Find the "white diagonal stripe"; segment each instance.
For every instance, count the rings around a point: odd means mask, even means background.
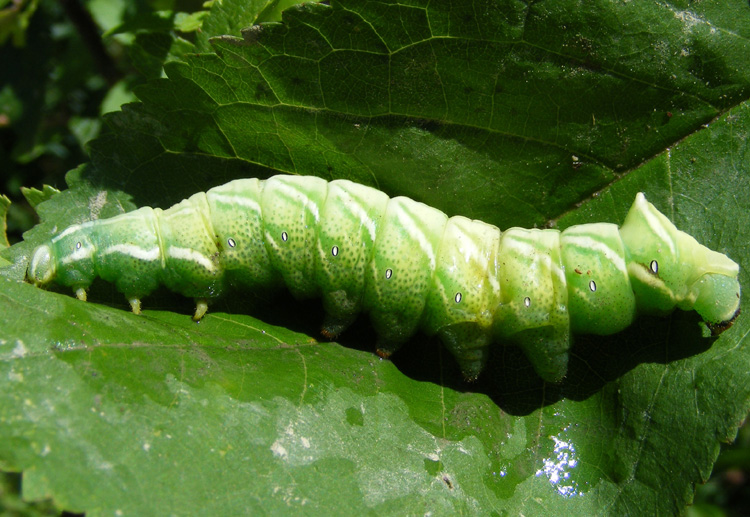
[[[298,202],[302,201],[302,208],[308,210],[313,216],[316,222],[320,219],[318,203],[312,200],[308,194],[304,189],[305,188],[304,184],[298,181],[297,182],[287,181],[280,181],[276,183],[277,190],[292,200]]]
[[[676,254],[675,244],[671,236],[662,223],[657,215],[653,213],[654,207],[647,202],[644,196],[643,200],[646,207],[641,211],[647,224],[651,229],[669,248],[672,255],[675,256]]]
[[[115,253],[119,253],[127,255],[140,260],[149,261],[159,260],[160,256],[160,251],[158,245],[149,249],[145,249],[135,244],[116,244],[100,250],[99,254],[103,256]]]
[[[409,235],[418,243],[420,247],[425,253],[429,260],[430,266],[430,270],[433,271],[435,266],[436,261],[435,252],[432,245],[428,240],[424,231],[417,226],[417,218],[405,210],[404,201],[407,198],[394,198],[391,202],[398,200],[394,205],[396,210],[396,218]]]
[[[211,192],[211,197],[223,203],[245,207],[257,212],[261,211],[260,204],[255,199],[249,198],[244,195],[234,194],[220,194]]]
[[[191,261],[198,264],[208,271],[215,271],[215,264],[207,257],[200,252],[189,248],[179,247],[170,245],[167,251],[168,258],[173,258],[181,260]]]
[[[614,264],[616,268],[622,272],[626,277],[628,274],[624,259],[620,254],[602,242],[594,239],[592,237],[583,235],[575,236],[565,235],[563,237],[565,245],[571,244],[583,249],[589,249],[601,253]]]

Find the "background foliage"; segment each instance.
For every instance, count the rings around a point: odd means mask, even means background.
[[[191,2],[18,2],[6,4],[0,19],[1,59],[21,66],[0,68],[0,133],[8,196],[18,196],[21,185],[37,186],[7,208],[11,241],[38,211],[42,222],[4,253],[0,295],[0,467],[22,474],[25,500],[51,499],[57,508],[90,514],[162,513],[321,512],[546,514],[677,513],[692,500],[694,486],[708,477],[721,443],[731,441],[749,406],[746,317],[715,341],[704,338],[693,316],[679,312],[667,320],[647,318],[617,337],[577,339],[569,377],[559,385],[544,385],[516,348],[501,348],[478,384],[467,385],[434,341],[419,337],[388,363],[370,353],[374,338],[365,320],[336,343],[316,343],[319,305],[245,294],[226,298],[198,326],[189,321],[190,303],[164,292],[147,300],[143,317],[133,316],[107,285],[95,285],[91,305],[20,283],[32,247],[71,223],[113,215],[145,204],[164,206],[231,179],[287,173],[349,178],[499,226],[564,226],[589,221],[621,222],[636,192],[642,191],[681,228],[738,261],[747,286],[748,248],[743,236],[749,213],[750,6],[745,2],[538,2],[333,2],[323,5],[228,0],[205,7]],[[718,463],[721,473],[691,512],[711,511],[719,504],[743,511],[732,499],[744,489],[745,452],[740,446]],[[0,493],[10,511],[33,511],[15,495],[19,478],[6,478]],[[716,489],[724,480],[739,488]]]

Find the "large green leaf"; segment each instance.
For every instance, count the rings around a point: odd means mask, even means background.
[[[517,348],[500,347],[478,384],[463,384],[454,363],[433,341],[417,337],[389,363],[370,353],[375,338],[364,320],[341,339],[343,344],[315,342],[318,304],[228,298],[197,325],[189,319],[190,303],[165,293],[145,301],[145,314],[133,316],[107,286],[98,285],[85,305],[66,293],[46,292],[20,281],[32,247],[73,222],[112,215],[147,203],[162,206],[235,177],[289,173],[353,179],[500,226],[567,225],[602,220],[620,223],[636,192],[642,191],[681,228],[740,263],[742,285],[748,285],[748,246],[741,236],[750,218],[750,5],[741,1],[705,1],[695,5],[658,2],[443,2],[360,2],[352,0],[290,8],[280,22],[211,41],[215,50],[166,65],[168,77],[139,89],[141,101],[105,118],[110,131],[91,145],[92,163],[69,174],[70,189],[38,205],[43,222],[2,255],[13,261],[0,283],[0,463],[5,469],[24,470],[24,495],[29,498],[53,497],[59,507],[92,514],[379,513],[615,514],[680,512],[691,499],[694,485],[707,477],[722,441],[731,440],[750,405],[746,317],[716,340],[704,338],[693,314],[678,313],[667,319],[643,318],[626,332],[609,338],[579,336],[573,351],[569,376],[559,385],[543,384]],[[238,4],[225,0],[226,13]]]

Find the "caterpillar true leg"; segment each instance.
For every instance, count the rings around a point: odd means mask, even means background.
[[[141,314],[141,303],[140,299],[133,297],[128,300],[129,303],[131,307],[132,312],[135,314]]]
[[[78,287],[75,291],[75,295],[78,300],[83,301],[87,301],[87,293],[85,289],[81,287]]]
[[[197,322],[201,320],[206,313],[208,309],[208,304],[206,298],[200,298],[195,300],[196,304],[196,309],[192,319]]]

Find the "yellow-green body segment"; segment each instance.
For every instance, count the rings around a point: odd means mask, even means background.
[[[484,366],[491,342],[515,343],[523,347],[540,376],[555,383],[566,374],[571,333],[611,334],[626,328],[638,313],[664,314],[676,308],[696,310],[716,333],[728,327],[739,312],[738,265],[726,256],[708,249],[677,228],[639,193],[622,227],[603,223],[574,226],[563,231],[512,228],[504,232],[491,225],[458,216],[450,218],[438,210],[404,197],[392,199],[375,189],[344,180],[328,182],[315,177],[276,176],[267,180],[241,179],[195,195],[167,210],[146,207],[117,217],[72,226],[34,251],[27,277],[39,286],[53,281],[73,288],[80,299],[97,275],[114,284],[128,298],[135,312],[140,311],[140,300],[161,285],[198,301],[196,320],[204,315],[208,302],[231,288],[272,288],[284,284],[298,298],[321,297],[327,314],[322,333],[330,337],[340,334],[362,312],[369,312],[379,337],[378,352],[387,356],[418,331],[439,335],[469,378],[475,378]]]

